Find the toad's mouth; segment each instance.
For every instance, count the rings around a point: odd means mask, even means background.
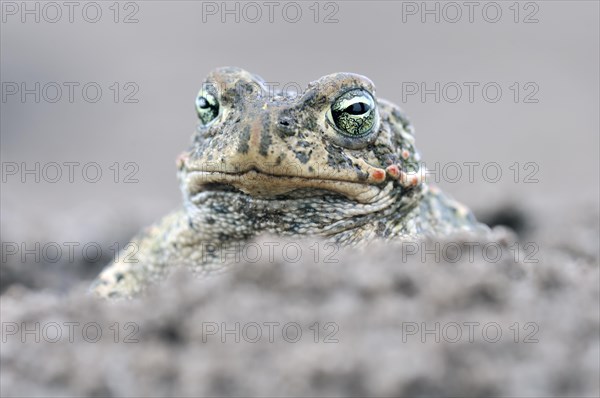
[[[188,171],[182,175],[184,185],[188,194],[191,198],[204,192],[225,191],[235,192],[237,190],[254,197],[265,198],[275,198],[279,196],[289,194],[295,191],[315,190],[315,193],[324,191],[339,194],[360,203],[370,203],[376,200],[383,189],[368,182],[360,182],[330,179],[294,176],[278,176],[264,173],[256,170],[252,170],[240,173],[230,173],[211,171]]]

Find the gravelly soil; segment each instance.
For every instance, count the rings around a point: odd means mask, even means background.
[[[439,242],[439,262],[432,255],[405,254],[416,247],[372,245],[365,254],[342,249],[326,262],[322,241],[291,242],[263,236],[258,242],[264,254],[256,264],[242,260],[229,272],[198,281],[181,269],[145,297],[128,302],[101,302],[85,294],[85,289],[99,265],[57,266],[49,272],[3,264],[1,383],[2,396],[385,396],[599,396],[599,325],[598,211],[594,205],[561,218],[548,217],[541,208],[537,218],[514,209],[502,209],[482,217],[513,225],[519,232],[517,244],[522,248],[529,242],[537,243],[540,251],[522,250],[516,260],[512,237],[499,231],[502,257],[494,263],[492,251],[482,252],[485,242],[481,237],[465,237]],[[300,247],[302,254],[297,262],[287,261],[277,249],[269,260],[267,241],[289,246],[289,257]],[[314,260],[315,244],[322,245],[318,261]],[[463,251],[459,259],[454,261],[456,247]],[[428,241],[427,248],[435,247],[436,242]],[[95,343],[97,330],[103,332]]]

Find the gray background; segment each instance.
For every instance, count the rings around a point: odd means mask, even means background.
[[[71,184],[64,175],[58,183],[22,181],[15,175],[2,184],[2,232],[5,239],[93,240],[116,227],[127,228],[124,236],[158,218],[181,203],[173,160],[187,147],[195,125],[194,98],[206,73],[217,66],[237,65],[258,74],[270,82],[305,84],[326,74],[339,71],[356,72],[370,77],[376,84],[378,96],[400,104],[410,116],[417,130],[417,145],[426,163],[499,162],[504,175],[497,184],[483,180],[480,167],[473,183],[464,175],[458,182],[440,181],[445,190],[481,214],[490,204],[515,203],[527,208],[542,204],[554,207],[557,218],[567,208],[583,202],[598,204],[598,47],[598,3],[594,1],[537,1],[536,23],[522,23],[534,7],[521,1],[519,23],[514,22],[513,2],[498,2],[503,13],[499,23],[486,22],[481,12],[487,2],[479,3],[470,24],[465,6],[459,22],[435,21],[431,14],[423,24],[419,15],[403,15],[403,3],[387,1],[337,2],[336,23],[313,22],[312,2],[299,2],[303,15],[298,23],[288,23],[282,16],[283,2],[276,10],[273,24],[268,21],[265,7],[260,22],[235,21],[231,15],[224,24],[218,15],[208,15],[203,23],[202,2],[182,1],[137,1],[137,23],[113,23],[112,2],[99,2],[103,15],[98,23],[87,23],[82,17],[82,5],[75,9],[74,22],[69,24],[65,7],[58,23],[34,22],[31,15],[24,24],[17,15],[4,15],[1,33],[1,81],[28,84],[54,82],[98,82],[104,91],[98,103],[86,103],[77,88],[74,103],[67,102],[65,90],[59,103],[21,101],[14,95],[1,105],[2,162],[26,162],[28,168],[36,162],[99,162],[104,178],[96,184],[84,182],[79,171]],[[436,103],[430,94],[423,103],[417,94],[403,101],[402,82],[424,82],[429,86],[451,82],[497,82],[504,91],[498,103],[486,102],[477,88],[474,103],[470,103],[464,90],[461,101]],[[132,162],[139,164],[138,184],[113,183],[110,164]],[[137,103],[114,103],[109,86],[114,82],[138,84]],[[509,87],[515,82],[538,84],[537,103],[514,103]],[[523,169],[519,183],[514,183],[510,164],[536,162],[538,183],[525,184]],[[320,21],[331,10],[321,3]],[[120,19],[134,8],[121,9]]]

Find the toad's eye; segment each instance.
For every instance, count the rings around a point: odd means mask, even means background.
[[[342,134],[352,137],[360,137],[366,135],[372,131],[375,124],[376,112],[374,99],[368,92],[362,89],[355,89],[345,93],[336,99],[331,108],[330,117],[332,122]]]
[[[219,103],[217,99],[214,95],[203,89],[198,93],[196,100],[196,109],[200,122],[204,125],[206,125],[212,121],[218,116],[219,112]]]

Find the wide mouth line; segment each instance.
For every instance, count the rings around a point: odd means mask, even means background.
[[[210,171],[209,170],[185,170],[183,178],[187,181],[188,195],[195,196],[206,190],[211,191],[218,190],[223,186],[231,186],[242,192],[251,196],[266,198],[280,197],[284,195],[292,195],[296,192],[304,190],[314,191],[315,195],[319,191],[337,194],[361,203],[367,203],[377,199],[383,188],[366,181],[350,181],[341,179],[323,178],[304,176],[274,175],[255,170],[251,170],[235,173],[220,171]]]
[[[370,183],[367,181],[360,181],[337,178],[312,177],[299,175],[280,175],[269,173],[254,168],[241,172],[214,171],[210,170],[198,170],[196,169],[186,170],[187,175],[192,176],[207,177],[205,178],[223,176],[224,178],[233,177],[242,177],[249,174],[274,179],[291,180],[296,179],[300,180],[336,183],[343,183],[368,186],[375,186],[375,184]],[[211,180],[206,183],[215,182]]]

